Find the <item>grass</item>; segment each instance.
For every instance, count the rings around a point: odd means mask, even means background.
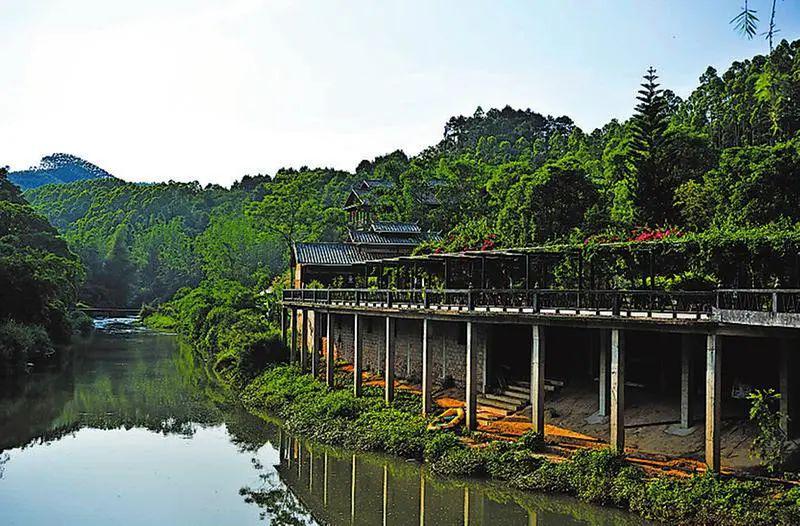
[[[786,489],[783,485],[703,474],[684,479],[664,477],[647,477],[643,471],[609,450],[580,450],[564,461],[554,461],[543,455],[545,445],[539,436],[529,433],[516,442],[492,441],[471,446],[451,432],[426,430],[427,421],[419,415],[419,396],[400,391],[396,403],[385,405],[380,388],[365,387],[363,396],[357,398],[347,389],[331,389],[292,365],[272,366],[240,390],[241,398],[247,407],[257,414],[270,413],[282,419],[287,430],[319,442],[355,450],[383,452],[426,462],[435,474],[450,477],[481,477],[503,481],[511,487],[522,490],[568,494],[585,501],[627,510],[644,518],[672,524],[757,525],[785,525],[800,524],[800,488]],[[337,386],[346,386],[349,375],[341,374],[336,377]]]

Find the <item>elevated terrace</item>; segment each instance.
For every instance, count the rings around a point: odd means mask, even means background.
[[[703,456],[710,470],[720,470],[723,449],[737,455],[743,438],[733,437],[723,421],[723,401],[734,428],[746,425],[745,395],[756,388],[780,391],[781,425],[788,435],[794,409],[791,385],[800,361],[795,359],[800,349],[800,252],[793,248],[774,253],[768,243],[750,256],[739,245],[725,246],[723,255],[697,242],[682,241],[667,243],[607,244],[588,248],[580,246],[542,247],[404,256],[358,261],[335,261],[340,276],[328,275],[329,281],[300,282],[300,287],[283,291],[283,332],[289,336],[291,359],[332,385],[335,360],[352,363],[354,391],[359,395],[364,371],[383,374],[387,403],[394,399],[395,377],[420,386],[424,415],[432,415],[435,388],[450,385],[463,389],[467,428],[478,429],[477,406],[508,408],[510,417],[520,418],[523,410],[534,432],[545,433],[545,391],[564,388],[567,397],[596,401],[597,412],[584,415],[588,431],[600,433],[596,426],[608,425],[608,443],[619,452],[625,452],[625,391],[630,390],[641,419],[660,410],[677,411],[680,419],[642,423],[635,435],[656,425],[673,437],[686,437],[696,430],[697,415],[704,412]],[[791,285],[773,288],[756,288],[764,283]],[[679,450],[683,439],[677,438],[670,444]]]

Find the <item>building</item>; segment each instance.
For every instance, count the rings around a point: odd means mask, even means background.
[[[663,450],[650,452],[691,458],[698,449],[710,469],[718,472],[723,458],[738,458],[743,441],[735,426],[723,426],[723,409],[727,418],[746,422],[747,401],[741,398],[752,388],[772,388],[779,392],[783,429],[793,435],[791,423],[796,412],[792,387],[796,384],[797,355],[800,350],[800,283],[781,289],[656,290],[654,270],[669,264],[659,253],[659,243],[642,243],[635,258],[641,262],[629,281],[640,286],[629,290],[613,289],[613,268],[603,262],[618,255],[619,246],[611,244],[594,249],[593,255],[577,247],[535,247],[486,252],[474,251],[365,260],[344,269],[346,275],[363,274],[372,286],[349,289],[284,290],[283,305],[292,322],[291,358],[332,384],[334,357],[354,364],[353,389],[359,394],[364,370],[383,376],[387,401],[392,401],[398,378],[422,387],[424,414],[435,411],[435,391],[448,384],[462,390],[469,428],[478,428],[478,407],[504,409],[511,415],[527,414],[532,430],[545,434],[545,422],[561,427],[573,426],[624,453],[626,444],[640,450],[647,435]],[[787,279],[800,280],[800,267],[786,269]],[[796,254],[788,254],[788,264],[797,266]],[[554,288],[554,274],[558,273],[562,287]],[[724,271],[739,280],[735,267]]]
[[[343,208],[350,215],[347,239],[342,242],[310,243],[295,243],[292,248],[290,266],[292,270],[293,286],[300,289],[315,281],[323,285],[336,285],[340,287],[353,287],[360,281],[366,261],[409,255],[423,242],[439,240],[439,234],[425,230],[416,222],[381,221],[379,212],[375,206],[376,193],[393,189],[393,182],[381,180],[363,180],[352,187]],[[431,194],[421,198],[420,202],[431,207],[438,206],[438,202]]]

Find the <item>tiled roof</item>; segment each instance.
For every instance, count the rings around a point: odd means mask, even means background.
[[[349,233],[352,243],[358,244],[381,245],[410,245],[415,246],[425,241],[435,241],[442,238],[438,233],[424,232],[393,234],[380,233],[370,231],[350,230]]]
[[[378,233],[389,233],[393,234],[398,233],[409,234],[417,234],[423,232],[418,224],[409,222],[396,222],[376,221],[371,224],[371,231]]]
[[[366,179],[361,181],[360,185],[361,189],[384,188],[391,188],[395,185],[393,182],[388,180],[374,179]]]
[[[330,265],[349,265],[363,262],[366,258],[358,246],[346,243],[294,243],[294,249],[295,261],[299,264]]]

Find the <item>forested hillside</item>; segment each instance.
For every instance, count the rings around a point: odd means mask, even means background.
[[[237,281],[247,286],[267,287],[272,278],[286,267],[289,242],[294,239],[335,238],[342,234],[343,217],[338,209],[342,197],[353,180],[351,173],[309,169],[280,171],[275,177],[246,177],[229,190],[216,186],[202,187],[196,183],[167,183],[144,185],[110,179],[81,181],[66,185],[49,185],[26,193],[26,198],[59,229],[86,266],[87,276],[80,295],[82,301],[98,306],[136,306],[166,300],[181,287],[197,285],[203,278]]]
[[[78,157],[62,153],[56,153],[42,158],[39,165],[26,170],[11,172],[8,176],[9,180],[23,190],[35,188],[48,184],[60,184],[89,179],[112,178],[111,174],[99,167]]]
[[[72,312],[75,305],[77,285],[82,278],[83,270],[77,257],[68,249],[67,245],[45,218],[35,212],[22,197],[18,189],[8,181],[6,171],[0,167],[0,377],[10,368],[22,367],[31,360],[53,351],[52,342],[66,342],[81,320]]]
[[[176,183],[143,186],[112,180],[88,181],[40,188],[25,195],[58,227],[87,266],[88,278],[81,297],[95,304],[133,305],[166,299],[181,286],[192,286],[204,279],[223,279],[264,287],[285,268],[289,244],[294,240],[336,240],[343,234],[344,216],[340,209],[349,186],[359,178],[389,178],[397,184],[377,201],[385,219],[420,220],[424,225],[447,234],[442,249],[485,248],[569,241],[649,239],[707,231],[723,236],[769,224],[770,232],[795,231],[800,216],[800,42],[783,42],[771,54],[732,64],[722,75],[710,67],[700,77],[700,84],[684,101],[660,83],[655,70],[645,72],[641,89],[631,86],[634,117],[622,123],[614,120],[591,132],[579,129],[570,118],[545,116],[530,110],[478,108],[473,115],[450,118],[441,142],[410,158],[400,150],[358,165],[354,173],[322,169],[281,170],[274,176],[246,177],[231,189]],[[413,197],[431,186],[442,205],[436,210],[423,209]]]

